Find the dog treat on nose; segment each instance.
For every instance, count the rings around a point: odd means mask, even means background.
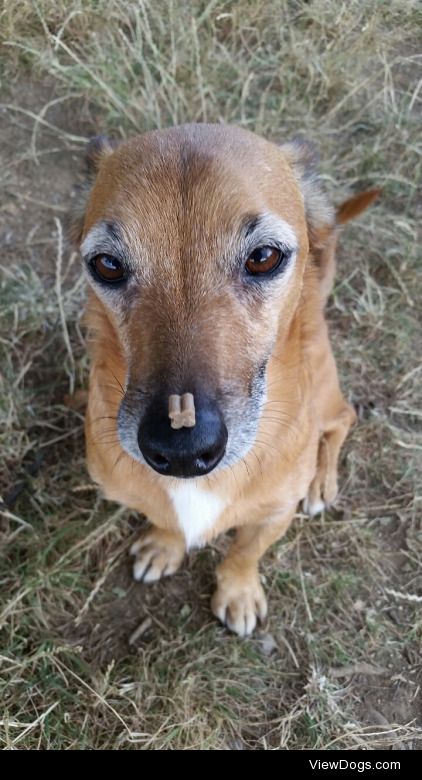
[[[169,416],[171,423],[171,427],[174,429],[179,429],[183,427],[194,427],[196,422],[195,417],[195,411],[194,398],[191,393],[186,393],[181,396],[175,394],[169,396]]]

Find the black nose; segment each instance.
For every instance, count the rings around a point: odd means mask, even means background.
[[[194,477],[204,475],[213,470],[223,457],[227,442],[227,430],[222,415],[216,402],[197,393],[195,399],[196,422],[194,427],[175,429],[171,427],[168,411],[168,399],[152,403],[142,419],[138,433],[138,442],[141,453],[149,465],[160,474],[181,477]]]

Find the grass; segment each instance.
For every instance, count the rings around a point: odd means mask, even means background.
[[[420,455],[421,447],[419,278],[417,247],[421,93],[417,31],[421,12],[417,2],[254,1],[177,3],[118,0],[23,1],[5,3],[0,20],[1,133],[4,156],[0,176],[4,194],[0,212],[2,251],[0,299],[0,438],[3,456],[0,465],[0,738],[5,749],[311,749],[421,748],[421,594]],[[86,386],[88,369],[81,316],[84,294],[76,257],[61,242],[62,222],[71,202],[85,138],[100,131],[119,136],[187,120],[236,122],[277,141],[301,132],[318,144],[327,187],[337,203],[349,192],[376,185],[385,188],[381,202],[345,232],[339,254],[339,273],[328,314],[345,393],[358,408],[360,420],[345,448],[338,509],[310,522],[300,514],[289,535],[266,556],[262,569],[270,604],[270,621],[256,637],[242,642],[214,622],[208,607],[214,570],[223,542],[190,556],[190,566],[162,585],[142,588],[131,581],[126,551],[142,520],[102,500],[88,480],[84,465],[83,410],[66,405],[66,394]]]

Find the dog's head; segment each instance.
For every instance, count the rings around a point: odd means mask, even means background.
[[[105,139],[96,140],[89,153],[97,174],[83,216],[74,229],[89,280],[101,308],[116,334],[126,367],[125,389],[118,416],[118,430],[122,447],[136,460],[147,463],[161,474],[185,477],[202,475],[240,460],[253,446],[266,393],[266,367],[276,345],[286,339],[300,298],[310,244],[333,226],[333,214],[310,171],[312,165],[308,147],[300,143],[278,147],[246,131],[227,126],[189,125],[144,134],[114,147]],[[168,415],[169,395],[193,393],[196,411],[196,426],[173,430]]]

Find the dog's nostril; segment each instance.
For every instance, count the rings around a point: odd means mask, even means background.
[[[202,453],[201,452],[200,458],[204,463],[208,463],[212,461],[215,457],[215,452],[210,450],[209,451]]]
[[[167,458],[157,453],[155,453],[153,457],[154,462],[156,466],[161,468],[165,468],[169,466],[169,462]]]

